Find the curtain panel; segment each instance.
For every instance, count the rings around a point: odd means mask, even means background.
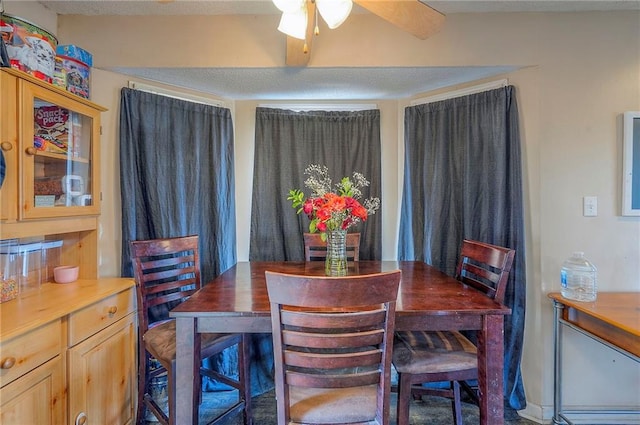
[[[236,238],[234,160],[234,139],[232,117],[229,109],[195,103],[130,89],[121,89],[120,119],[120,167],[122,210],[122,276],[133,276],[129,245],[130,240],[139,240],[182,236],[198,234],[202,282],[205,284],[236,263]],[[263,349],[254,342],[251,355],[251,373],[252,395],[260,394],[272,388],[272,360],[261,356]],[[235,346],[220,354],[205,360],[212,367],[227,375],[237,370],[238,354]],[[205,377],[202,388],[207,391],[230,389],[227,385]],[[154,319],[166,318],[169,311],[154,311]]]
[[[232,117],[229,109],[185,101],[127,88],[121,90],[120,133],[120,167],[122,210],[122,276],[132,276],[129,241],[182,236],[196,233],[199,237],[202,277],[204,284],[236,263],[233,128]]]
[[[521,153],[516,96],[514,86],[442,101],[405,108],[405,147],[404,180],[399,233],[398,260],[421,260],[437,267],[449,275],[454,275],[462,240],[472,239],[516,249],[516,254],[507,289],[505,302],[512,310],[512,315],[505,317],[505,401],[514,409],[522,409],[527,405],[520,370],[524,327],[526,294],[524,222]]]
[[[381,198],[381,155],[379,110],[353,111],[310,111],[304,112],[258,107],[256,111],[255,150],[250,241],[250,261],[279,261],[283,260],[304,261],[304,250],[303,233],[308,232],[309,220],[303,213],[297,215],[287,198],[290,189],[301,189],[308,197],[309,191],[303,184],[308,176],[303,173],[309,164],[327,165],[334,185],[343,177],[352,176],[354,172],[361,172],[370,182],[370,186],[363,189],[363,198],[376,197]],[[364,222],[350,228],[349,232],[361,232],[360,259],[381,259],[381,212],[377,211]]]

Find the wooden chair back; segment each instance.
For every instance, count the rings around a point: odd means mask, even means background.
[[[515,254],[515,250],[510,249],[477,241],[469,240],[464,240],[462,246],[459,260],[456,271],[456,278],[465,284],[474,288],[501,303],[504,302],[506,287]]]
[[[271,308],[274,354],[278,424],[301,423],[366,423],[389,424],[390,371],[396,300],[401,274],[400,270],[369,275],[338,277],[292,275],[266,271],[266,279]]]
[[[326,241],[323,241],[320,233],[304,233],[305,261],[314,261],[319,260],[323,261],[326,259],[327,247]],[[347,233],[346,240],[346,247],[347,261],[359,261],[360,233]]]
[[[170,310],[201,288],[201,280],[198,244],[198,235],[172,238],[138,241],[131,241],[131,253],[137,288],[139,329],[141,335],[148,330],[149,326],[154,322],[167,319]]]

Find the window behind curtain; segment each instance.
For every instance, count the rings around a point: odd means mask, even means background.
[[[290,189],[298,188],[309,194],[304,185],[306,167],[311,164],[327,165],[334,183],[356,171],[362,173],[372,184],[363,192],[364,198],[381,197],[381,155],[379,110],[351,111],[308,111],[304,112],[258,107],[256,112],[255,151],[250,241],[250,260],[272,261],[285,260],[304,261],[303,233],[308,231],[309,219],[303,214],[297,215],[287,198]],[[364,222],[349,230],[361,232],[360,259],[381,259],[381,212],[379,211]]]

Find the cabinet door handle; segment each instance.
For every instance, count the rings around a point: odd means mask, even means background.
[[[3,360],[0,366],[1,369],[8,369],[12,368],[15,364],[16,360],[15,357],[8,357]]]
[[[87,414],[84,412],[80,412],[77,416],[75,420],[75,425],[83,425],[87,423],[88,417],[87,419]]]
[[[108,310],[109,317],[110,316],[114,316],[117,311],[117,306],[111,306]]]
[[[37,151],[36,147],[30,146],[25,149],[26,154],[32,156],[36,155]]]
[[[13,146],[11,142],[9,142],[5,141],[5,142],[0,143],[0,148],[4,151],[8,151],[12,150]]]

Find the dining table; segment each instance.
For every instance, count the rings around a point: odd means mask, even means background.
[[[504,344],[504,316],[511,314],[511,309],[422,261],[359,261],[349,263],[347,275],[364,275],[399,269],[402,273],[396,306],[395,330],[425,330],[434,331],[457,330],[472,330],[477,332],[479,415],[481,425],[504,425],[503,388]],[[194,388],[200,384],[197,371],[200,365],[194,364],[194,349],[199,345],[201,333],[271,333],[270,305],[266,285],[265,270],[300,275],[325,275],[325,264],[320,261],[303,262],[285,261],[257,262],[239,262],[206,284],[202,288],[172,310],[169,315],[176,319],[176,407],[173,424],[198,424],[198,405],[193,403]]]

